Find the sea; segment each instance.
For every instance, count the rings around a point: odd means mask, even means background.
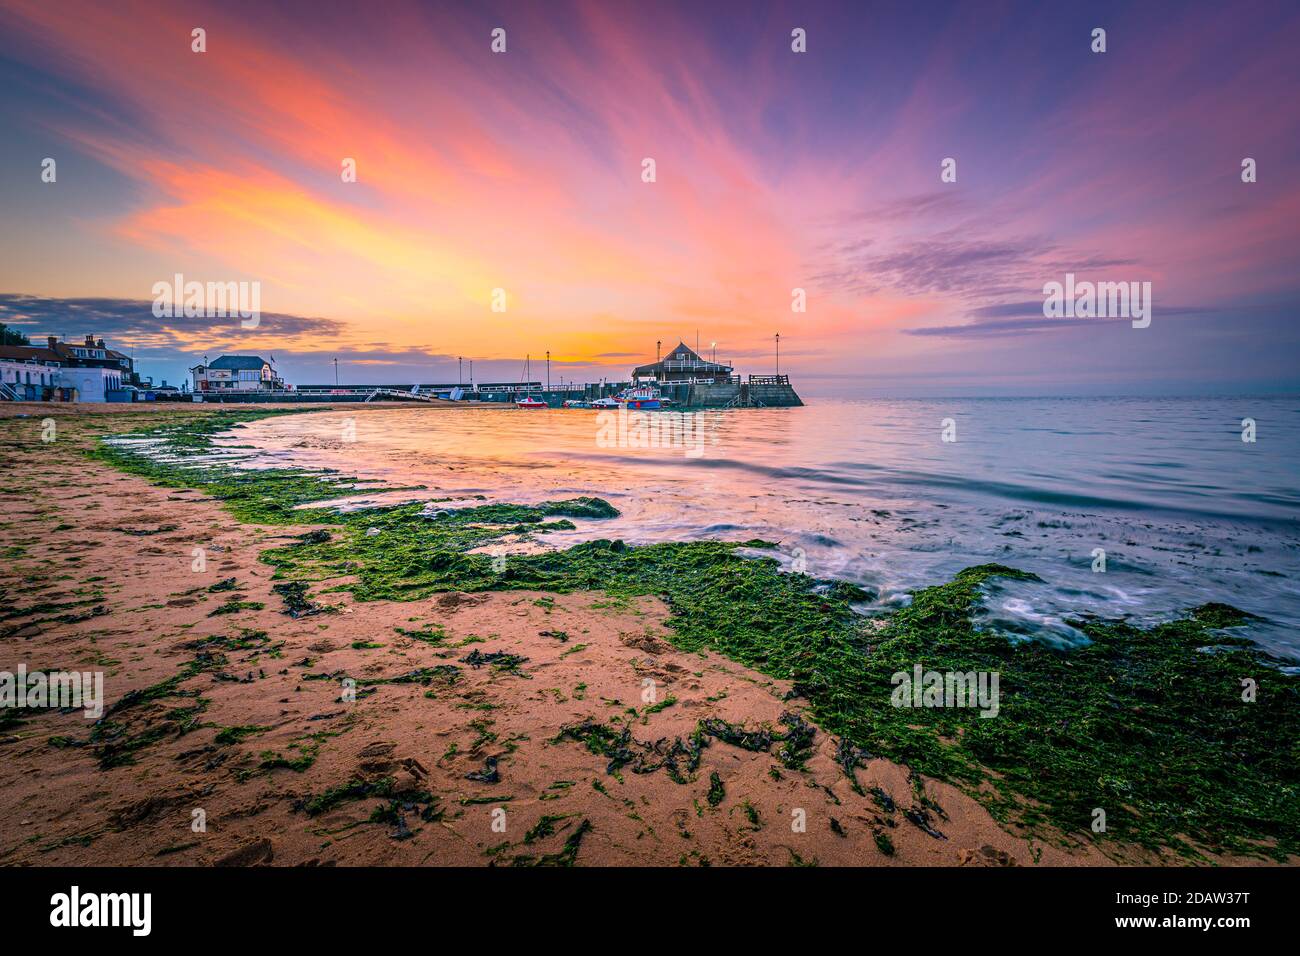
[[[544,535],[546,546],[561,548],[592,538],[620,538],[629,543],[766,539],[787,569],[857,583],[873,594],[864,614],[905,604],[916,589],[943,582],[965,567],[994,561],[1036,573],[1043,582],[1002,582],[988,589],[980,622],[1012,637],[1070,645],[1087,640],[1069,621],[1091,616],[1149,625],[1211,600],[1228,603],[1263,618],[1242,631],[1273,654],[1300,661],[1300,397],[1225,397],[1221,398],[1009,398],[810,400],[805,407],[684,412],[605,412],[587,409],[441,408],[419,405],[277,417],[253,423],[227,440],[253,448],[243,467],[296,466],[331,469],[392,485],[426,485],[426,490],[389,495],[366,491],[339,501],[346,508],[408,499],[452,499],[438,508],[598,495],[620,509],[617,519],[578,521],[578,530]]]

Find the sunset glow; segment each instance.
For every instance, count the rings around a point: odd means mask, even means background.
[[[1300,20],[1285,4],[1189,10],[1150,30],[1154,9],[1075,14],[1035,5],[1005,7],[1001,25],[958,5],[863,14],[852,5],[750,17],[743,6],[589,4],[461,9],[459,5],[387,4],[382,19],[350,5],[269,9],[260,4],[93,4],[6,0],[0,4],[6,223],[0,279],[6,321],[32,333],[106,333],[174,377],[188,358],[225,349],[276,350],[299,377],[317,377],[332,356],[391,370],[394,381],[446,373],[459,355],[508,377],[529,352],[580,378],[625,375],[628,366],[697,333],[745,371],[770,371],[773,333],[781,332],[785,362],[809,390],[1135,388],[1240,384],[1223,353],[1253,360],[1255,381],[1294,383],[1298,109],[1269,92],[1295,82]],[[201,280],[259,280],[268,321],[250,332],[228,323],[168,325],[117,307],[62,329],[48,318],[59,304],[15,298],[147,300],[153,283],[179,272]],[[1156,320],[1146,337],[1125,336],[1126,324],[1046,322],[1039,313],[1042,285],[1066,273],[1154,283]],[[1104,19],[1114,43],[1102,62],[1087,49],[1092,19]],[[792,55],[788,37],[795,20],[809,31],[809,54]],[[1243,155],[1259,162],[1259,181],[1246,186],[1237,175]],[[40,183],[39,162],[58,158],[58,185]],[[958,182],[939,182],[944,157],[958,159]],[[507,28],[508,52],[490,51],[490,31]],[[791,313],[791,289],[807,289],[807,313]],[[206,29],[207,53],[190,51],[193,27]],[[508,312],[488,308],[494,288],[506,290]],[[657,182],[641,181],[643,158],[656,160]],[[341,182],[340,164],[355,159],[357,182]]]

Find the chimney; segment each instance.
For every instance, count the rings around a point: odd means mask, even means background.
[[[97,347],[101,349],[105,349],[105,342],[101,337],[97,342]]]
[[[94,347],[94,338],[93,334],[87,334],[85,337],[85,347]]]
[[[54,350],[58,342],[57,336],[52,335],[48,335],[47,338],[48,347],[50,350]]]

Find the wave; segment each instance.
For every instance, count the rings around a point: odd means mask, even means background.
[[[1236,500],[1246,504],[1269,504],[1295,515],[1269,515],[1249,510],[1238,510],[1149,501],[1140,498],[1072,491],[987,479],[974,479],[948,474],[849,461],[830,462],[828,467],[798,466],[774,466],[743,459],[723,457],[690,458],[665,456],[654,459],[654,466],[687,469],[734,470],[776,480],[795,480],[817,485],[861,488],[879,492],[893,487],[965,493],[977,498],[985,497],[1046,506],[1131,512],[1141,514],[1229,520],[1268,525],[1289,524],[1300,518],[1300,498],[1277,494],[1240,495],[1215,485],[1202,485],[1206,497],[1217,501]],[[635,464],[635,459],[606,453],[565,451],[566,457],[628,465]],[[1176,492],[1181,495],[1193,495],[1184,484]],[[847,472],[871,473],[871,480]],[[1161,491],[1175,490],[1168,484],[1160,485]]]

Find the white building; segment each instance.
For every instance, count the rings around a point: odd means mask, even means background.
[[[75,400],[84,402],[129,401],[129,397],[122,391],[123,383],[123,374],[120,369],[96,367],[58,368],[59,383],[62,387],[76,389]],[[118,395],[109,395],[115,391]]]
[[[36,360],[23,360],[0,357],[0,398],[21,401],[41,401],[51,397],[50,393],[61,386],[59,374],[63,371],[56,363]]]
[[[5,368],[0,374],[0,400],[67,401],[97,402],[134,400],[132,386],[140,385],[131,356],[108,348],[103,340],[87,334],[83,343],[71,344],[50,335],[45,345],[0,345],[0,361]]]

